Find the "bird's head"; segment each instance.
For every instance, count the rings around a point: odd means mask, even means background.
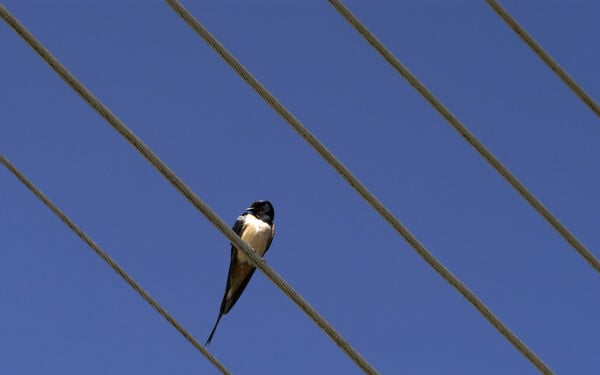
[[[274,216],[274,209],[272,205],[269,201],[263,200],[252,202],[251,206],[246,209],[246,212],[250,213],[255,216],[267,222],[272,223]]]

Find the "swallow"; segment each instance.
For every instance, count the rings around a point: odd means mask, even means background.
[[[249,245],[252,247],[259,256],[263,257],[269,248],[274,236],[274,209],[271,203],[265,200],[261,200],[253,203],[238,217],[232,229],[237,234]],[[227,314],[235,304],[248,284],[256,268],[254,266],[246,255],[232,244],[231,249],[231,257],[225,291],[220,308],[218,317],[214,326],[206,342],[206,346],[210,344],[217,327],[223,315]]]

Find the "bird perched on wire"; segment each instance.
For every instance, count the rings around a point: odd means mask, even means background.
[[[237,234],[262,257],[268,250],[274,236],[274,209],[271,203],[265,200],[261,200],[253,203],[237,219],[232,229]],[[209,344],[223,315],[227,314],[235,304],[246,287],[256,269],[246,255],[232,245],[231,248],[231,257],[225,291],[220,308],[217,320],[207,340],[205,345]]]

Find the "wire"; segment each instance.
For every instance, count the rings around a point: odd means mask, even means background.
[[[600,262],[547,208],[513,175],[441,102],[406,68],[339,0],[328,0],[333,6],[388,62],[412,85],[450,124],[509,184],[566,240],[596,271],[600,272]]]
[[[121,267],[98,245],[72,221],[55,205],[31,182],[6,158],[0,153],[0,162],[14,175],[79,237],[103,260],[118,274],[145,300],[196,348],[199,351],[223,374],[231,374],[226,368],[179,323]]]
[[[261,84],[258,80],[237,61],[233,55],[176,0],[165,0],[198,35],[216,51],[269,105],[309,144],[385,219],[415,250],[429,265],[460,293],[510,342],[537,367],[545,373],[553,373],[550,369],[470,290],[424,247],[376,197],[329,151],[319,141],[311,132]]]
[[[598,116],[600,116],[600,107],[577,83],[526,31],[523,27],[521,27],[515,19],[495,0],[485,0],[486,2],[502,19],[538,56],[589,108]]]
[[[351,359],[368,374],[377,374],[376,370],[305,300],[248,245],[205,203],[161,160],[115,115],[80,82],[5,8],[0,3],[0,16],[41,56],[43,60],[118,132],[133,146],[182,194],[234,245],[244,253],[258,269],[262,272],[309,316]]]

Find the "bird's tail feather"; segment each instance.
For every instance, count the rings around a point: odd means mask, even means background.
[[[210,343],[212,339],[218,325],[223,315],[222,313],[219,313],[219,315],[211,332],[205,344],[205,346],[208,346]]]

